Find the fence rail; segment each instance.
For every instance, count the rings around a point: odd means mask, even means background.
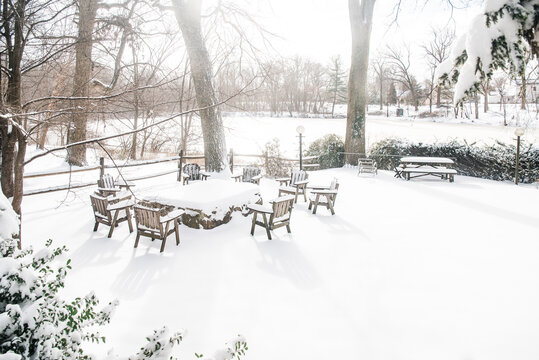
[[[103,176],[106,169],[115,169],[119,170],[125,168],[143,166],[174,161],[178,162],[178,168],[174,170],[165,171],[157,173],[139,176],[125,179],[128,181],[134,181],[147,179],[166,175],[174,173],[178,173],[177,180],[181,182],[181,174],[183,166],[188,160],[204,160],[205,156],[200,154],[190,155],[184,155],[181,150],[177,156],[160,159],[147,160],[134,163],[126,163],[118,166],[105,164],[105,159],[101,156],[99,165],[58,171],[28,173],[24,175],[24,179],[35,178],[76,173],[99,170],[99,177]],[[40,194],[58,191],[82,188],[96,185],[96,181],[91,182],[73,183],[68,184],[24,191],[24,196]],[[234,154],[232,149],[229,154],[229,161],[232,172],[234,167],[234,157],[253,157],[263,159],[275,159],[294,162],[299,162],[299,159],[285,158],[270,156],[263,154]],[[302,157],[304,161],[308,161],[318,158],[315,156]]]

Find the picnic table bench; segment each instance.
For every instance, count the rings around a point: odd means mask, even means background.
[[[398,177],[404,177],[404,179],[409,180],[413,178],[431,175],[439,177],[442,179],[447,179],[451,182],[455,181],[453,176],[457,174],[457,170],[451,168],[455,161],[448,158],[438,157],[403,157],[400,161],[400,165],[395,168],[397,178]]]

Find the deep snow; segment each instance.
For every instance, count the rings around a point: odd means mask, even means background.
[[[393,177],[391,172],[382,171],[375,177],[357,177],[354,168],[311,172],[311,183],[328,183],[336,176],[341,184],[333,217],[322,207],[316,216],[307,211],[307,205],[300,201],[293,211],[291,236],[283,229],[275,230],[273,241],[268,241],[262,228],[257,227],[254,238],[249,234],[251,218],[236,215],[229,224],[210,230],[196,230],[180,226],[181,244],[178,248],[170,238],[163,254],[159,254],[159,244],[143,238],[137,250],[133,248],[135,235],[129,233],[124,222],[108,240],[106,226],[92,233],[93,218],[88,195],[94,189],[81,189],[68,194],[61,192],[24,197],[23,242],[40,248],[48,237],[69,247],[73,270],[68,277],[64,296],[80,296],[93,289],[104,303],[118,297],[120,305],[111,323],[102,332],[108,339],[106,347],[113,346],[118,354],[131,354],[144,343],[144,337],[163,325],[173,329],[186,328],[188,334],[179,349],[182,359],[193,359],[195,351],[207,355],[238,333],[244,334],[250,346],[246,359],[335,359],[339,358],[382,359],[539,359],[539,261],[539,190],[535,185],[524,186],[459,176],[451,183],[434,179],[418,179],[407,182]],[[165,188],[175,181],[175,174],[137,182],[136,190]],[[265,201],[276,197],[278,184],[270,179],[262,179],[261,191]]]

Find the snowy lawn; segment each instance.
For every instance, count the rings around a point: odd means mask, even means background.
[[[68,277],[64,296],[70,297],[94,290],[104,303],[118,297],[121,306],[103,333],[108,339],[106,347],[114,346],[117,353],[128,354],[139,348],[152,330],[164,325],[172,329],[187,328],[189,333],[179,350],[182,359],[194,359],[194,352],[209,354],[239,332],[247,337],[249,348],[246,359],[268,360],[283,359],[426,359],[539,359],[539,190],[534,186],[523,186],[458,176],[453,184],[435,179],[400,180],[384,170],[375,177],[357,177],[354,168],[311,172],[311,183],[329,183],[334,176],[341,182],[334,217],[323,207],[313,216],[301,200],[292,213],[291,236],[284,228],[274,231],[274,240],[268,242],[264,229],[258,226],[254,237],[249,235],[251,217],[234,216],[230,223],[211,230],[196,230],[180,226],[181,244],[178,248],[169,238],[164,254],[159,254],[159,243],[142,238],[137,249],[133,249],[135,234],[130,234],[124,222],[108,240],[106,226],[92,233],[93,218],[88,195],[93,189],[83,189],[67,195],[63,192],[25,197],[23,205],[23,240],[39,248],[47,238],[53,238],[56,245],[67,244],[74,269]],[[173,175],[137,182],[136,190],[165,188],[176,179]],[[260,187],[264,200],[277,196],[277,182],[264,178]]]

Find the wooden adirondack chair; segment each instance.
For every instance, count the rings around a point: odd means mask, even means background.
[[[247,182],[254,183],[258,185],[260,184],[260,179],[262,178],[261,171],[258,167],[250,166],[252,167],[244,167],[243,169],[243,173],[239,175],[232,176],[232,178],[234,178],[236,182]]]
[[[119,192],[121,191],[120,187],[117,187],[113,178],[110,174],[104,174],[97,182],[98,187],[98,191],[102,196],[106,197],[110,195],[114,195],[114,196]]]
[[[108,237],[111,237],[115,227],[120,223],[124,221],[128,222],[130,232],[133,232],[133,228],[131,220],[131,214],[130,210],[134,207],[134,201],[132,200],[130,195],[123,198],[116,198],[111,199],[97,194],[91,194],[90,196],[95,219],[95,223],[93,231],[97,231],[99,224],[110,226]],[[125,216],[119,218],[119,214],[121,211],[125,211]]]
[[[200,166],[199,165],[194,163],[189,163],[191,164],[185,164],[183,167],[182,171],[182,175],[183,185],[184,185],[188,184],[190,180],[205,180],[208,178],[209,174],[200,170]]]
[[[358,174],[369,173],[375,175],[377,174],[377,166],[376,162],[372,159],[364,158],[359,158],[358,161]]]
[[[171,212],[165,216],[160,216],[159,209],[150,208],[139,205],[135,205],[134,208],[137,231],[136,241],[134,247],[137,248],[141,236],[149,237],[153,240],[157,239],[162,241],[160,252],[163,252],[166,244],[166,239],[170,234],[175,233],[176,239],[176,245],[180,245],[179,228],[179,218],[184,212],[180,210],[176,210]]]
[[[272,201],[272,208],[263,205],[253,204],[248,205],[248,208],[253,211],[253,217],[251,231],[251,235],[254,235],[255,226],[258,225],[265,228],[269,240],[272,239],[270,231],[286,225],[288,233],[291,233],[290,225],[291,213],[292,213],[294,197],[290,195],[280,197]],[[262,214],[263,222],[257,220],[258,214]],[[269,221],[267,217],[269,214]]]
[[[334,179],[329,187],[323,187],[313,188],[310,195],[309,200],[309,205],[308,209],[311,210],[312,208],[312,213],[316,214],[317,209],[318,205],[326,206],[327,209],[330,210],[332,215],[335,215],[334,206],[339,187],[338,179]]]
[[[297,203],[298,195],[303,195],[305,203],[307,201],[306,192],[308,181],[308,174],[302,170],[293,171],[290,178],[280,178],[275,180],[280,182],[279,192],[279,196],[282,196],[284,194],[294,195],[294,203]]]

